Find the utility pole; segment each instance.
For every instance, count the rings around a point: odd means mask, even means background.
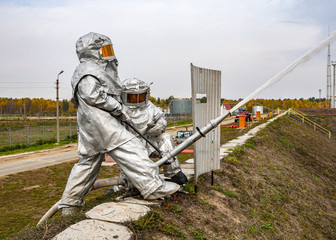
[[[321,108],[321,89],[317,90],[319,91],[319,108]]]
[[[332,61],[333,69],[333,83],[332,94],[331,98],[332,104],[332,108],[335,108],[336,107],[335,104],[335,89],[336,81],[335,83],[336,79],[335,81],[336,76],[335,69],[336,71],[335,67],[336,65],[336,61]]]
[[[57,109],[56,108],[57,117],[56,115],[57,121],[57,143],[61,142],[60,141],[59,130],[59,75],[63,73],[64,72],[62,69],[62,72],[61,70],[57,76],[56,85],[56,99],[57,107],[56,105]]]

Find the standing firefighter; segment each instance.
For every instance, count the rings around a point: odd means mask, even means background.
[[[100,169],[101,164],[104,159],[104,154],[107,153],[117,162],[122,171],[126,176],[131,185],[138,189],[142,196],[146,199],[155,199],[167,196],[176,192],[179,188],[178,184],[171,182],[166,182],[159,177],[157,165],[148,158],[148,154],[143,144],[121,124],[121,121],[131,121],[124,107],[121,103],[120,97],[122,89],[117,70],[118,61],[115,57],[111,41],[108,37],[95,33],[90,33],[79,38],[76,44],[76,50],[80,63],[73,74],[72,81],[72,85],[73,93],[72,100],[78,107],[77,117],[78,125],[78,146],[79,162],[75,164],[71,172],[59,206],[63,214],[70,214],[76,211],[78,207],[82,206],[84,197],[89,193],[96,179]]]

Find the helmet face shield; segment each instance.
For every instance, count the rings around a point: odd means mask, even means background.
[[[124,105],[129,106],[141,106],[146,105],[149,98],[149,96],[148,91],[143,92],[139,93],[131,92],[124,91],[122,94],[122,98]]]
[[[144,106],[148,103],[150,95],[150,89],[148,84],[141,80],[135,78],[131,78],[124,81],[123,82],[123,90],[121,96],[124,105],[128,106],[129,107],[135,107],[133,108]]]
[[[103,46],[101,49],[101,54],[103,58],[114,57],[114,53],[112,45],[111,44],[109,45]]]

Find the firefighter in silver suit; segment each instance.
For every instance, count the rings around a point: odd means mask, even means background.
[[[61,209],[63,214],[71,214],[79,207],[83,205],[85,196],[89,193],[98,175],[105,153],[108,153],[118,164],[123,173],[127,176],[127,180],[137,189],[145,199],[155,199],[167,196],[175,192],[179,189],[179,185],[172,182],[167,182],[160,178],[158,174],[158,168],[153,161],[149,159],[148,154],[144,146],[139,139],[125,128],[121,121],[130,121],[120,97],[122,89],[117,70],[118,62],[114,54],[111,40],[108,37],[101,34],[91,32],[79,38],[76,44],[76,52],[80,62],[73,75],[71,83],[73,91],[72,94],[72,100],[78,108],[77,114],[78,130],[78,146],[79,162],[75,164],[71,172],[60,203],[58,207]]]
[[[122,93],[121,95],[123,104],[127,107],[127,113],[131,119],[131,123],[138,131],[158,148],[163,156],[174,148],[173,138],[169,133],[165,133],[167,122],[162,111],[149,101],[150,91],[149,85],[145,82],[136,78],[132,78],[122,81]],[[163,165],[164,171],[164,176],[168,178],[171,181],[181,185],[187,182],[187,178],[181,170],[177,157],[168,160],[166,164]],[[153,147],[145,141],[142,137],[138,136],[139,140],[141,140],[147,149],[149,155],[157,155],[157,153]],[[132,128],[128,130],[132,132]]]

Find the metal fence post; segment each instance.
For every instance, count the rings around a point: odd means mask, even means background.
[[[27,126],[27,145],[29,145],[29,126]]]
[[[12,146],[11,135],[11,128],[9,128],[9,146],[11,147]]]
[[[45,132],[44,125],[42,125],[42,132],[43,134],[42,139],[44,142],[45,138]]]

